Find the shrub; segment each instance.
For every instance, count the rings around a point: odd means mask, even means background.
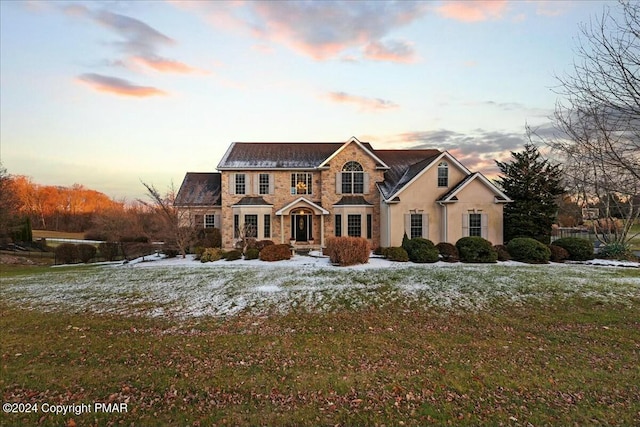
[[[594,249],[592,243],[586,239],[575,237],[564,237],[553,242],[553,245],[564,248],[569,254],[569,260],[578,261],[584,261],[593,259],[594,255]]]
[[[497,253],[490,242],[482,237],[474,236],[464,237],[456,241],[456,247],[459,252],[461,261],[471,263],[495,263],[497,260]]]
[[[73,263],[77,261],[79,255],[77,246],[73,244],[69,243],[63,243],[58,246],[55,250],[55,254],[57,262],[64,264],[69,264]]]
[[[399,262],[405,262],[409,261],[409,257],[407,252],[404,248],[400,247],[390,247],[386,249],[386,256],[389,260]]]
[[[238,250],[232,250],[228,252],[226,252],[225,257],[226,261],[234,261],[242,258],[242,252]]]
[[[244,258],[247,260],[251,260],[258,259],[260,251],[256,248],[250,248],[248,249],[247,249],[244,255]]]
[[[178,256],[179,252],[177,249],[174,249],[170,248],[172,249],[167,249],[163,250],[163,252],[167,258],[174,258]]]
[[[527,263],[548,263],[550,258],[551,252],[547,246],[539,241],[531,238],[523,237],[512,239],[507,245],[508,252],[515,261],[519,261]]]
[[[627,245],[620,243],[610,243],[605,246],[601,247],[598,253],[598,258],[610,259],[623,260],[634,260],[636,258]]]
[[[258,251],[262,251],[265,247],[274,245],[275,244],[273,241],[269,240],[261,240],[256,242],[256,246],[255,246]]]
[[[150,239],[146,236],[125,236],[120,238],[120,242],[127,243],[148,243]]]
[[[101,257],[109,261],[114,261],[118,254],[119,247],[118,243],[114,242],[103,242],[98,245],[99,252]]]
[[[442,261],[447,262],[459,262],[459,254],[456,246],[450,243],[446,242],[441,242],[436,245],[436,247],[438,250],[441,257]]]
[[[431,263],[439,261],[439,252],[431,241],[420,237],[416,237],[409,240],[405,241],[403,247],[407,252],[410,261],[418,263]]]
[[[261,252],[260,250],[259,256],[260,260],[265,261],[274,261],[287,260],[291,258],[291,250],[289,244],[276,244],[272,245],[265,246]]]
[[[387,248],[385,248],[378,246],[373,250],[373,254],[379,256],[385,256],[385,252]]]
[[[220,260],[223,256],[224,252],[222,249],[218,248],[208,248],[204,249],[200,257],[200,261],[203,263],[208,262],[212,262]]]
[[[325,254],[329,255],[330,260],[333,264],[337,264],[341,266],[345,266],[359,264],[364,264],[368,262],[370,253],[370,249],[368,241],[364,238],[346,237],[334,237],[328,239]]]
[[[97,250],[95,246],[88,244],[78,244],[77,248],[78,252],[78,256],[81,262],[85,263],[89,263],[91,259],[96,256]]]
[[[197,236],[197,240],[194,245],[199,246],[206,248],[220,248],[222,245],[222,238],[220,230],[217,228],[204,228],[199,230]]]
[[[496,250],[498,257],[498,261],[507,261],[511,260],[511,256],[507,248],[507,246],[503,245],[495,245],[494,248]]]
[[[561,263],[568,259],[569,257],[569,252],[565,249],[562,247],[553,244],[548,246],[550,250],[550,261],[554,262]]]

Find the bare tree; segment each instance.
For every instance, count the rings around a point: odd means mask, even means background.
[[[606,5],[602,15],[581,26],[576,60],[571,73],[557,78],[559,82],[558,92],[563,98],[557,103],[554,119],[558,134],[545,142],[561,157],[568,184],[581,199],[583,206],[600,206],[600,220],[593,223],[600,239],[605,243],[625,243],[630,239],[629,230],[640,213],[637,196],[640,192],[640,3],[620,1],[619,8],[612,9]],[[613,219],[623,220],[621,224]]]
[[[185,259],[187,250],[197,237],[196,229],[194,225],[194,219],[189,210],[180,210],[174,204],[177,194],[173,182],[164,196],[157,190],[153,184],[142,183],[147,190],[147,194],[150,199],[152,205],[164,220],[164,228],[163,232],[165,239],[165,243],[170,245],[174,244],[184,259]],[[139,201],[144,204],[150,206],[146,201]]]

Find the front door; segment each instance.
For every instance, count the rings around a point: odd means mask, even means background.
[[[311,237],[311,215],[303,214],[305,215],[293,215],[291,219],[291,225],[294,231],[293,234],[297,242],[308,242]]]

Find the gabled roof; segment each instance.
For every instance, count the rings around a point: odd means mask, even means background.
[[[389,168],[382,159],[375,155],[375,151],[369,143],[364,143],[360,142],[356,137],[352,137],[321,163],[318,167],[324,167],[336,156],[349,145],[353,143],[357,145],[376,162],[376,167],[380,169],[387,169]]]
[[[287,215],[289,210],[294,207],[301,205],[303,205],[310,208],[316,212],[326,216],[330,213],[319,204],[311,201],[304,197],[299,197],[299,198],[288,204],[282,208],[275,212],[276,215]]]
[[[193,206],[221,206],[221,173],[205,173],[187,172],[175,200],[173,205],[186,207]]]
[[[501,191],[490,181],[479,172],[472,173],[474,174],[469,175],[456,185],[448,192],[442,196],[436,201],[443,203],[453,203],[458,201],[457,195],[470,183],[475,180],[479,180],[489,188],[495,195],[495,199],[496,203],[508,203],[513,201]]]
[[[233,142],[216,168],[220,170],[249,170],[292,169],[314,169],[323,167],[349,144],[354,143],[363,149],[376,163],[379,168],[387,169],[387,165],[377,156],[375,151],[369,143],[363,143],[353,137],[344,143],[324,142],[311,143],[307,142]]]
[[[434,161],[441,153],[439,150],[433,149],[421,150],[376,150],[376,153],[390,168],[385,172],[384,181],[377,184],[380,190],[386,200],[391,199],[397,192],[418,175],[418,173]]]

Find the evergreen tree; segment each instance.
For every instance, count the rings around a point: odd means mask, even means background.
[[[553,165],[543,158],[534,144],[526,143],[522,152],[511,152],[512,158],[510,162],[495,162],[503,175],[496,182],[514,202],[506,204],[504,210],[504,238],[506,242],[516,237],[530,237],[547,244],[550,242],[551,230],[556,216],[558,196],[564,194],[564,189],[562,183],[562,171],[560,165]]]

